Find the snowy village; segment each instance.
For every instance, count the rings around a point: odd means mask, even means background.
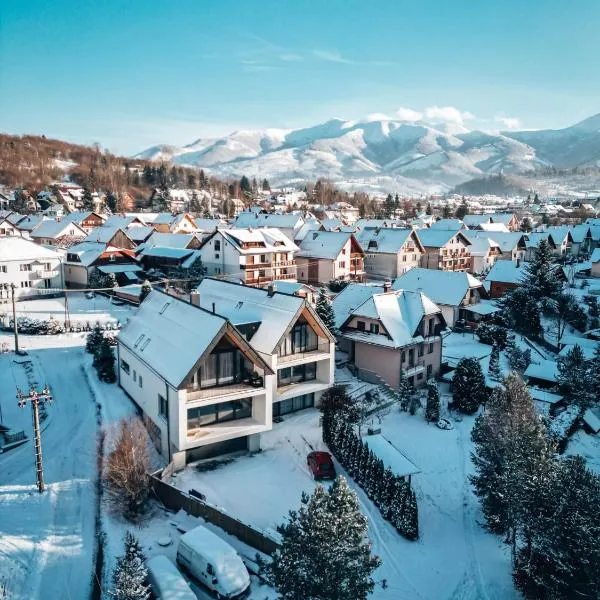
[[[101,121],[89,133],[31,116],[26,107],[10,106],[0,137],[0,600],[178,600],[242,598],[261,600],[600,600],[600,114],[550,129],[502,116],[495,129],[477,116],[446,106],[299,125],[287,111],[273,108],[252,127],[175,146],[174,119],[162,129],[139,117],[149,131],[137,138],[124,124],[122,144]],[[275,43],[251,34],[241,63],[244,74],[268,78],[314,61],[309,74],[355,69],[366,80],[395,65],[357,54],[295,49],[285,35]],[[70,15],[67,0],[62,15],[35,16],[24,4],[7,13],[8,28],[90,22],[90,42],[113,13],[108,5]],[[183,32],[211,12],[205,5],[180,12],[159,1],[174,60],[188,64]],[[155,33],[153,17],[137,12],[135,32],[117,27],[118,46]],[[244,3],[226,2],[211,15],[218,31],[226,19],[251,19]],[[19,57],[33,74],[48,60],[67,61],[64,48]],[[405,24],[402,13],[389,5],[381,36]],[[81,60],[98,58],[98,46],[81,41]],[[184,131],[213,131],[207,116]],[[290,129],[265,127],[272,114],[274,124],[289,118]],[[182,100],[170,94],[160,101],[177,109]],[[143,149],[150,135],[170,142]],[[14,74],[0,72],[0,82],[15,86]],[[347,26],[370,15],[352,10]],[[289,24],[288,8],[269,9]],[[199,43],[209,57],[211,33]],[[296,8],[307,19],[310,9],[301,1]]]

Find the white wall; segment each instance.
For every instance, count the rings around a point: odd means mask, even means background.
[[[17,260],[0,260],[0,301],[6,301],[10,296],[11,292],[7,289],[2,289],[5,285],[15,284],[15,298],[35,297],[50,293],[57,293],[50,291],[45,291],[49,288],[62,288],[61,265],[59,258],[44,257],[39,259],[40,264],[35,264],[35,259]],[[21,265],[27,265],[23,268],[31,268],[31,271],[21,271]],[[49,265],[49,271],[42,265]]]

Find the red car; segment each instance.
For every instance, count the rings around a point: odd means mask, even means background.
[[[336,475],[334,466],[331,455],[327,452],[319,451],[315,451],[308,454],[307,459],[307,464],[315,480],[334,479]]]

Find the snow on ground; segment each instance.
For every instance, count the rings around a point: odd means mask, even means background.
[[[95,405],[80,365],[82,350],[78,348],[49,348],[31,351],[27,357],[32,367],[32,378],[39,384],[48,383],[54,398],[47,425],[42,435],[44,470],[47,491],[42,495],[38,494],[35,483],[35,466],[30,406],[23,409],[25,419],[20,421],[30,439],[26,444],[0,456],[0,579],[5,576],[8,586],[8,598],[87,598],[90,591],[94,544],[95,490],[96,472],[95,459],[97,426]],[[15,385],[23,385],[27,378],[25,368],[16,364],[14,354],[0,355],[0,385],[2,406],[7,416],[16,421],[12,404],[16,404]]]
[[[135,311],[135,307],[128,304],[118,305],[112,304],[109,298],[99,295],[88,299],[83,292],[68,292],[68,307],[72,323],[77,322],[84,323],[88,321],[93,325],[97,321],[106,322],[123,321]],[[32,319],[47,320],[51,317],[60,322],[64,322],[65,310],[64,297],[45,298],[21,301],[17,302],[16,308],[18,317],[28,317]],[[11,312],[2,310],[1,312]]]
[[[589,469],[600,476],[600,434],[593,435],[587,434],[583,429],[579,429],[570,439],[565,454],[570,455],[578,454],[585,458]]]
[[[421,539],[412,543],[398,535],[361,490],[357,489],[362,509],[369,519],[369,533],[376,553],[382,557],[383,563],[376,573],[377,580],[387,579],[388,588],[377,587],[372,597],[378,599],[406,598],[427,600],[460,599],[469,600],[518,598],[511,581],[509,552],[499,538],[485,532],[478,523],[481,518],[477,501],[467,481],[470,465],[472,417],[457,424],[454,431],[443,431],[425,422],[422,416],[413,416],[393,410],[384,420],[383,433],[418,465],[422,472],[412,478],[419,502]],[[174,484],[186,491],[193,487],[206,495],[208,501],[223,507],[232,514],[263,529],[272,530],[286,518],[289,510],[298,508],[302,491],[311,493],[316,486],[306,466],[306,455],[311,448],[325,449],[318,424],[320,414],[315,410],[308,410],[288,417],[263,436],[263,452],[252,456],[242,456],[212,471],[199,471],[191,465],[174,478]]]

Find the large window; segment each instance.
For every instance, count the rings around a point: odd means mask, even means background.
[[[308,408],[314,406],[314,393],[302,395],[289,399],[274,403],[273,406],[273,417],[277,418],[285,414],[287,414]]]
[[[316,362],[308,363],[291,367],[283,368],[278,371],[278,387],[300,382],[314,380],[316,379]]]
[[[163,396],[159,394],[158,397],[158,401],[159,415],[165,419],[169,418],[168,417],[168,401]]]
[[[253,370],[253,366],[251,362],[247,360],[241,351],[237,349],[229,349],[227,350],[219,350],[214,352],[208,356],[199,371],[200,387],[204,388],[229,385],[235,383],[241,382],[249,378]]]
[[[292,354],[307,352],[316,350],[318,346],[318,336],[310,326],[305,322],[297,322],[281,344],[278,352],[279,356],[284,356]]]
[[[252,398],[238,400],[194,408],[188,409],[187,424],[188,430],[191,430],[224,422],[252,417]]]

